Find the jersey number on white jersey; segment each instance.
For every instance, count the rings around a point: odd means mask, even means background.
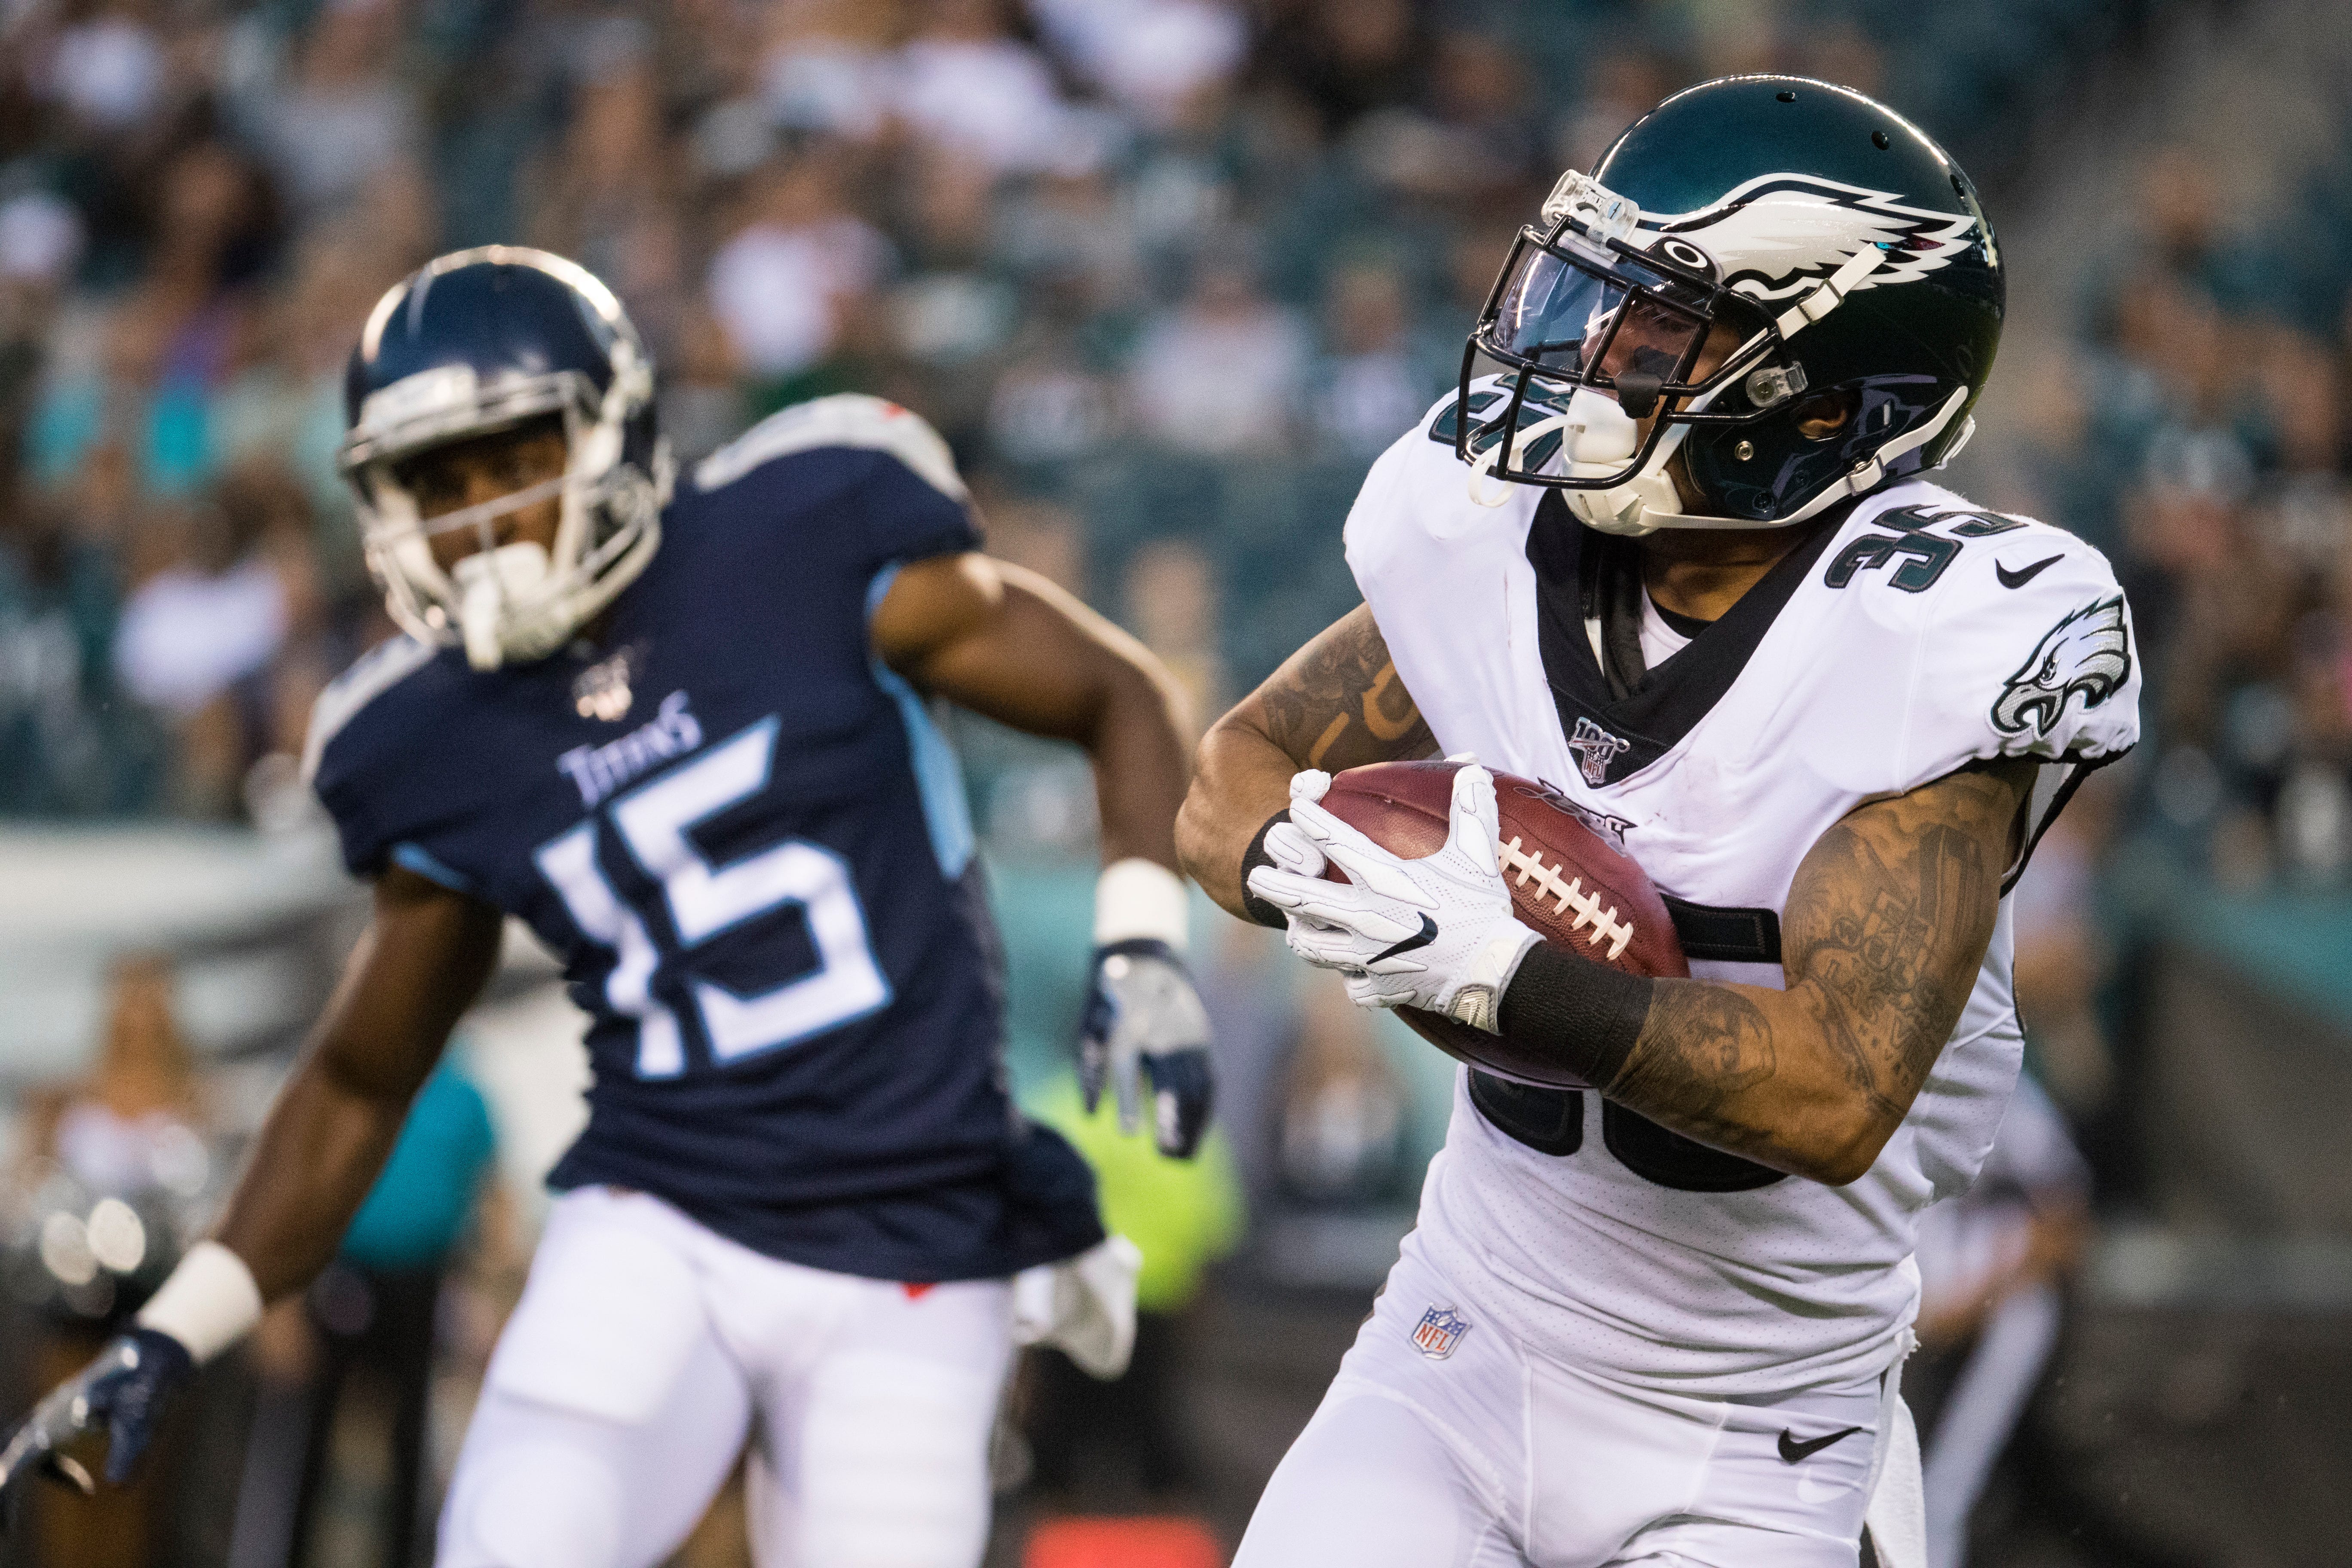
[[[604,989],[613,1010],[638,1021],[638,1077],[677,1077],[687,1065],[679,1022],[672,1008],[653,995],[654,976],[664,963],[681,963],[698,945],[751,919],[796,906],[803,910],[819,967],[766,990],[744,995],[702,978],[689,978],[691,994],[713,1058],[721,1065],[833,1031],[887,1005],[891,992],[871,953],[863,911],[843,858],[819,845],[793,838],[714,868],[687,836],[695,825],[760,793],[770,778],[779,724],[773,717],[752,725],[694,760],[617,799],[606,810],[611,825],[636,862],[660,884],[677,951],[664,953],[639,913],[624,903],[597,861],[599,819],[593,817],[542,846],[532,857],[583,932],[617,953]]]

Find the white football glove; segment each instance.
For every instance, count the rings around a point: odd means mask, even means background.
[[[1517,919],[1496,858],[1498,811],[1492,774],[1471,760],[1454,775],[1449,841],[1432,856],[1410,860],[1382,847],[1318,805],[1330,781],[1323,772],[1304,772],[1293,777],[1290,821],[1268,832],[1264,847],[1276,865],[1257,868],[1249,878],[1250,891],[1286,913],[1288,946],[1307,962],[1347,974],[1349,994],[1360,1006],[1419,1006],[1495,1034],[1502,993],[1538,934]],[[1326,860],[1350,879],[1344,885],[1320,877]]]

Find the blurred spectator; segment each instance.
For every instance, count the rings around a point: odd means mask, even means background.
[[[613,17],[604,32],[609,45],[596,56],[597,74],[574,87],[570,122],[562,140],[547,150],[541,176],[533,180],[526,226],[533,244],[579,261],[628,300],[632,314],[661,363],[678,342],[684,313],[690,308],[690,274],[676,193],[687,174],[664,134],[662,98],[646,28]]]
[[[172,967],[161,957],[135,957],[119,963],[112,979],[105,1032],[87,1079],[30,1101],[25,1154],[13,1183],[18,1217],[8,1269],[13,1295],[42,1307],[47,1328],[33,1354],[36,1384],[48,1385],[76,1371],[143,1301],[201,1229],[219,1169],[209,1143],[209,1118],[176,1020]],[[184,1468],[191,1458],[187,1440],[203,1402],[190,1400],[173,1415],[132,1486],[87,1498],[46,1486],[26,1498],[29,1540],[37,1568],[138,1568],[175,1556],[176,1523],[191,1507],[219,1500],[194,1495]]]
[[[1396,271],[1381,266],[1357,265],[1335,272],[1328,285],[1325,310],[1326,355],[1313,376],[1313,415],[1320,434],[1349,456],[1367,459],[1383,450],[1420,419],[1436,397],[1444,382],[1413,353],[1405,287]]]
[[[1368,110],[1410,102],[1418,92],[1427,44],[1412,0],[1283,0],[1265,7],[1269,21],[1261,56],[1263,69],[1295,86],[1313,103],[1329,129],[1338,130]]]
[[[1012,465],[1038,466],[1064,463],[1091,454],[1114,432],[1118,416],[1118,388],[1108,378],[1089,371],[1075,343],[1064,335],[1045,339],[1011,366],[995,385],[987,410],[986,427],[992,452]]]
[[[1585,91],[1572,111],[1555,127],[1554,160],[1563,167],[1591,172],[1619,133],[1675,88],[1677,74],[1664,56],[1656,50],[1634,48],[1611,51],[1592,61],[1586,71]]]
[[[2039,1076],[2074,1123],[2088,1121],[2104,1110],[2114,1086],[2115,1068],[2098,1010],[2099,994],[2111,966],[2111,956],[2095,918],[2095,883],[2111,795],[2106,781],[2094,777],[2040,840],[2011,899],[2015,957],[2013,975],[2020,1015],[2033,1049]]]
[[[2056,1345],[2063,1306],[2063,1280],[2083,1251],[2088,1219],[2088,1174],[2056,1111],[2031,1077],[2021,1077],[1974,1188],[1932,1205],[1921,1217],[1917,1248],[1923,1295],[1916,1326],[1921,1350],[1904,1372],[1905,1396],[1917,1414],[1922,1433],[1930,1562],[1934,1568],[1963,1568],[1968,1557],[1969,1516],[2004,1451]]]
[[[1286,1188],[1293,1198],[1318,1206],[1369,1206],[1394,1201],[1404,1110],[1402,1086],[1377,1046],[1371,1017],[1349,1002],[1337,978],[1318,973],[1303,982],[1300,1029],[1281,1111],[1279,1149]]]
[[[419,1092],[384,1169],[352,1224],[335,1260],[301,1298],[278,1304],[254,1342],[261,1384],[231,1551],[239,1563],[346,1563],[369,1554],[388,1567],[411,1563],[437,1509],[428,1492],[429,1411],[442,1291],[474,1220],[496,1151],[492,1125],[482,1096],[454,1061],[446,1061]],[[509,1268],[522,1256],[503,1205],[485,1205],[487,1247],[505,1252]],[[359,1486],[332,1484],[336,1471],[373,1470],[359,1450],[382,1453],[388,1462]],[[361,1441],[352,1427],[373,1427],[373,1441]]]
[[[307,32],[296,43],[289,80],[269,86],[247,110],[255,136],[299,210],[312,218],[364,202],[371,209],[418,178],[424,134],[415,107],[393,69],[401,54],[403,15],[395,0],[331,0],[316,8]]]
[[[659,423],[682,464],[706,457],[748,426],[747,402],[735,347],[723,325],[705,308],[698,307],[687,313],[673,357],[660,363],[657,387]]]
[[[176,1019],[173,967],[162,956],[143,955],[125,959],[116,966],[109,991],[107,1022],[89,1078],[34,1102],[25,1152],[34,1161],[48,1161],[93,1195],[126,1198],[159,1192],[191,1200],[206,1190],[212,1173],[204,1131],[207,1121],[193,1061]]]
[[[62,816],[121,809],[141,804],[143,782],[125,748],[132,740],[108,711],[113,682],[109,656],[118,610],[114,565],[102,544],[70,531],[64,505],[47,498],[21,493],[0,510],[0,811]]]
[[[903,47],[895,67],[894,108],[919,138],[978,161],[997,173],[1082,172],[1102,162],[1109,125],[1063,102],[1045,60],[1033,48],[1008,36],[1003,0],[930,0],[920,31]]]
[[[893,110],[893,48],[905,8],[890,0],[793,0],[768,7],[765,58],[761,69],[761,101],[766,113],[777,126],[863,142],[874,141],[885,132]]]
[[[1077,71],[1150,127],[1162,129],[1202,118],[1204,100],[1223,88],[1244,61],[1247,41],[1246,26],[1235,8],[1216,0],[1030,0],[1029,13]]]
[[[167,716],[178,742],[181,805],[193,816],[229,816],[240,805],[247,771],[265,754],[300,752],[310,704],[331,673],[318,642],[321,618],[307,502],[296,484],[279,470],[257,468],[228,475],[205,501],[185,513],[183,547],[176,559],[137,588],[124,606],[115,653],[117,669],[128,692]]]
[[[1384,185],[1462,210],[1475,211],[1519,194],[1521,185],[1548,174],[1541,123],[1530,93],[1526,63],[1507,37],[1465,30],[1444,33],[1438,40],[1423,107],[1392,107],[1364,117],[1349,140],[1368,172]]]
[[[30,431],[34,469],[49,483],[68,480],[96,446],[119,441],[133,454],[142,482],[150,490],[184,495],[205,479],[211,460],[208,432],[211,400],[234,369],[252,325],[254,284],[275,243],[276,218],[268,187],[251,163],[223,143],[204,141],[177,154],[164,168],[155,232],[145,275],[137,288],[112,302],[102,327],[81,337],[103,342],[97,353],[58,354]]]
[[[1189,699],[1183,718],[1194,737],[1228,705],[1218,649],[1217,605],[1213,565],[1198,547],[1179,541],[1158,541],[1141,547],[1129,562],[1125,580],[1125,619],[1141,641],[1165,662]]]
[[[1144,240],[1134,202],[1125,200],[1108,173],[1098,170],[1044,175],[1008,195],[993,243],[999,259],[1031,284],[1055,316],[1083,315],[1122,308],[1134,302],[1147,286],[1141,264]]]
[[[289,276],[253,332],[247,355],[209,409],[208,434],[213,465],[226,471],[282,470],[299,484],[310,506],[323,590],[331,600],[372,602],[351,497],[333,462],[345,429],[342,382],[351,350],[376,297],[398,277],[406,258],[384,256],[352,224],[338,224],[311,231],[301,243]]]
[[[893,264],[890,247],[881,234],[845,207],[838,155],[819,153],[773,161],[753,177],[736,230],[711,259],[708,286],[709,304],[745,373],[767,387],[757,400],[774,407],[819,389],[796,385],[841,345],[843,327]]]
[[[1293,313],[1264,297],[1253,266],[1229,248],[1206,254],[1195,266],[1193,282],[1184,302],[1147,327],[1129,374],[1129,397],[1143,432],[1176,450],[1208,456],[1269,456],[1287,449],[1297,417],[1309,345],[1307,332]]]
[[[83,121],[104,131],[120,131],[137,125],[156,107],[165,86],[165,49],[153,32],[137,14],[141,7],[127,5],[93,7],[82,18],[60,28],[52,44],[46,68],[38,78],[40,89]]]

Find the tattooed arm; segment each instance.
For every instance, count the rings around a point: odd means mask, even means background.
[[[1315,767],[1335,773],[1364,763],[1433,756],[1437,745],[1400,678],[1368,606],[1359,606],[1301,648],[1256,690],[1215,724],[1201,742],[1193,781],[1177,823],[1177,847],[1185,869],[1219,904],[1244,917],[1241,876],[1243,857],[1261,827],[1287,804],[1289,779],[1299,770]]]
[[[1908,794],[1859,808],[1827,831],[1801,863],[1784,912],[1786,990],[1700,981],[1659,981],[1632,1049],[1603,1091],[1609,1097],[1689,1137],[1791,1173],[1838,1184],[1863,1175],[1904,1118],[1962,1012],[1993,931],[2002,872],[2012,858],[2033,764],[2014,760],[1957,773]]]

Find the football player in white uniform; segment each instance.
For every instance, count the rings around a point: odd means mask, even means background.
[[[1210,733],[1179,831],[1187,867],[1229,909],[1286,928],[1295,952],[1345,974],[1359,1003],[1444,1010],[1558,1064],[1560,1090],[1465,1068],[1414,1231],[1325,1401],[1271,1481],[1240,1552],[1241,1568],[1675,1563],[1751,1568],[1853,1564],[1867,1519],[1882,1563],[1917,1561],[1916,1441],[1894,1390],[1917,1300],[1914,1220],[1932,1199],[1969,1186],[2020,1067],[2005,891],[2075,782],[2133,745],[2138,685],[2129,616],[2106,561],[2071,534],[1974,506],[1924,477],[1957,451],[1994,357],[2004,301],[2000,253],[1968,179],[1920,130],[1864,96],[1806,79],[1745,77],[1689,89],[1631,126],[1591,174],[1568,174],[1513,247],[1465,355],[1462,386],[1375,463],[1347,525],[1347,554],[1367,602],[1307,647]],[[1386,852],[1315,804],[1338,769],[1442,752],[1547,782],[1642,864],[1669,900],[1693,978],[1643,980],[1542,945],[1517,918],[1493,856],[1494,790],[1483,767],[1457,778],[1452,847],[1422,861]]]

